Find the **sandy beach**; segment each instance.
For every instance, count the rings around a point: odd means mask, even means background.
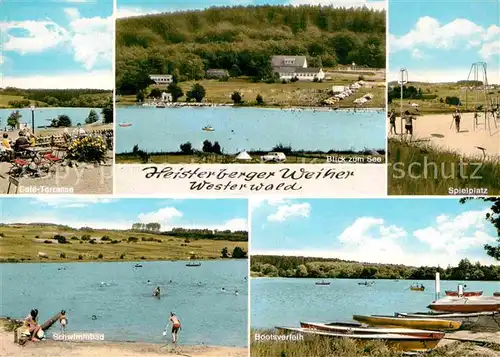
[[[440,114],[417,116],[414,122],[414,140],[422,142],[429,142],[437,146],[447,149],[459,152],[467,156],[475,156],[482,157],[483,152],[475,146],[486,148],[486,155],[491,158],[500,157],[500,124],[497,120],[496,128],[494,122],[490,116],[489,125],[491,130],[485,130],[484,124],[474,130],[473,123],[474,117],[474,113],[468,113],[462,114],[459,133],[456,133],[454,123],[450,129],[453,119],[451,114]],[[396,128],[398,133],[401,133],[401,121],[399,117],[396,120]],[[484,118],[480,121],[480,123],[484,123]]]
[[[43,341],[34,343],[29,341],[25,346],[16,345],[13,341],[13,332],[8,332],[2,331],[0,334],[0,355],[6,357],[22,356],[25,357],[100,357],[104,356],[109,357],[176,357],[180,356],[193,357],[245,357],[249,354],[247,348],[229,347],[195,346],[180,346],[148,344],[127,342],[81,342],[83,343],[71,342]]]

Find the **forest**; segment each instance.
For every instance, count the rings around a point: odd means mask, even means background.
[[[92,89],[22,89],[9,87],[0,90],[0,95],[20,97],[20,99],[8,101],[9,107],[20,108],[30,107],[33,103],[37,107],[76,107],[103,108],[107,106],[112,98],[112,91],[108,90]]]
[[[169,13],[122,19],[117,20],[116,37],[116,88],[120,94],[135,94],[151,85],[149,74],[172,74],[175,81],[198,80],[204,78],[206,69],[226,69],[232,77],[248,76],[255,81],[268,81],[273,78],[270,61],[272,55],[307,55],[309,66],[332,67],[339,65],[349,65],[354,61],[359,67],[385,68],[385,12],[365,8],[351,9],[314,6],[266,6],[215,7],[203,10]]]
[[[470,262],[468,259],[462,259],[456,267],[449,266],[445,268],[435,267],[413,267],[402,265],[366,263],[334,259],[288,256],[257,256],[251,257],[251,271],[253,276],[308,278],[336,278],[359,279],[400,279],[435,280],[435,273],[440,272],[441,280],[469,280],[500,281],[500,266],[488,266]]]
[[[222,230],[202,229],[173,228],[167,231],[161,231],[161,223],[152,222],[150,223],[133,223],[132,227],[132,231],[165,235],[179,238],[219,240],[236,241],[248,241],[248,231],[238,231]]]

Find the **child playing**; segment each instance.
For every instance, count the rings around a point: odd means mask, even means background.
[[[61,315],[59,319],[61,330],[62,333],[65,333],[66,331],[67,321],[66,312],[67,311],[63,310],[61,311]]]

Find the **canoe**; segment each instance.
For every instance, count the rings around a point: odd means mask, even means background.
[[[408,351],[427,351],[436,347],[440,340],[440,338],[434,338],[418,337],[396,334],[349,334],[335,333],[302,328],[276,327],[278,329],[290,333],[313,336],[318,336],[332,338],[347,338],[355,340],[359,343],[366,343],[374,341],[380,341],[386,344],[390,348],[397,351],[407,352]]]
[[[315,285],[322,285],[327,286],[325,285],[330,285],[330,282],[320,281],[321,282],[316,282]]]
[[[189,267],[197,267],[201,266],[201,263],[187,263],[186,266]]]
[[[443,319],[427,318],[410,318],[387,316],[369,316],[353,315],[354,320],[373,326],[381,326],[389,328],[401,327],[419,329],[441,331],[451,331],[458,330],[462,322]]]
[[[442,332],[416,329],[402,328],[387,328],[377,327],[373,328],[361,326],[357,327],[350,327],[343,324],[338,324],[334,323],[328,324],[304,322],[299,322],[302,328],[312,329],[326,332],[350,334],[398,334],[419,337],[426,337],[442,339],[446,333]]]
[[[430,304],[428,308],[436,311],[465,313],[482,312],[500,311],[500,300],[494,297],[477,297],[461,298],[447,297],[435,301]]]
[[[463,292],[463,296],[466,297],[481,296],[483,293],[483,291],[469,291],[467,292]],[[446,296],[458,297],[458,292],[456,291],[445,291]]]

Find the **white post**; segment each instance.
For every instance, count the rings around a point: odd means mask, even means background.
[[[408,82],[408,73],[406,69],[401,67],[400,72],[400,76],[401,74],[400,81],[400,110],[401,122],[401,126],[400,131],[401,129],[401,134],[402,136],[404,131],[403,122],[403,88],[404,84]]]
[[[440,297],[440,273],[438,272],[436,272],[435,281],[435,289],[436,299],[437,301]]]
[[[464,289],[463,284],[459,284],[458,287],[458,297],[463,297]]]

